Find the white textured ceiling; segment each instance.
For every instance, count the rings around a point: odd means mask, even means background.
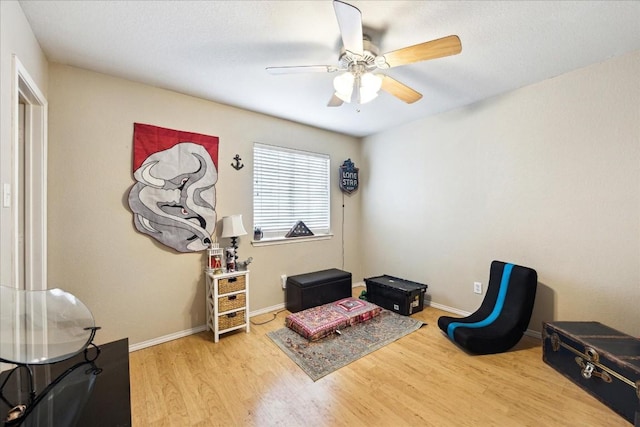
[[[372,35],[380,37],[379,48],[384,52],[457,33],[463,44],[459,55],[389,69],[384,72],[425,95],[415,104],[406,104],[384,92],[376,99],[358,108],[350,103],[337,108],[326,107],[332,93],[333,74],[268,75],[264,67],[296,65],[337,65],[340,42],[340,34],[331,0],[301,1],[19,1],[48,60],[116,76],[354,136],[364,136],[424,117],[466,105],[632,51],[640,49],[640,1],[347,1],[361,10],[364,24]]]

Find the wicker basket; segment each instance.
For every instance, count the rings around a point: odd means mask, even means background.
[[[218,298],[218,311],[223,312],[243,307],[246,305],[246,296],[243,292],[239,294],[225,296]]]
[[[246,285],[245,284],[245,277],[243,274],[242,276],[232,277],[224,279],[220,279],[218,283],[219,290],[218,293],[220,294],[224,294],[237,291],[244,290]]]
[[[234,327],[235,326],[241,325],[245,323],[245,311],[241,310],[236,312],[226,314],[219,316],[218,320],[219,330],[222,330]]]

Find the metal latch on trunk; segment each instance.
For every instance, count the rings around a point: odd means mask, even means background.
[[[599,363],[599,355],[597,351],[593,348],[589,347],[585,347],[585,352],[588,357],[589,360],[596,363]]]
[[[557,333],[553,333],[550,338],[551,340],[552,349],[555,353],[556,352],[559,350],[560,346],[560,339]]]
[[[611,383],[612,379],[610,375],[605,371],[598,371],[593,363],[584,360],[580,357],[576,357],[575,360],[577,364],[581,367],[581,374],[584,379],[589,379],[593,376],[598,377],[607,383]]]

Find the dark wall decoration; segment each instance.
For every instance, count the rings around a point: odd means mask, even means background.
[[[340,175],[339,180],[339,185],[341,190],[349,194],[358,189],[359,181],[359,168],[356,168],[354,163],[350,159],[346,159],[340,167],[339,170]]]
[[[236,154],[234,158],[235,163],[231,163],[231,165],[235,170],[239,170],[243,168],[244,166],[245,165],[239,162],[242,160],[238,153]]]
[[[181,252],[192,252],[205,250],[209,247],[216,223],[215,200],[215,185],[217,181],[218,155],[218,137],[174,130],[144,124],[134,123],[133,158],[133,171],[136,182],[130,190],[128,199],[130,207],[134,215],[134,224],[137,230],[154,238],[163,244]]]

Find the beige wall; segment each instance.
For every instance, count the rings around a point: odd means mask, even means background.
[[[220,140],[216,209],[218,217],[238,213],[243,214],[245,228],[252,229],[252,146],[255,141],[330,154],[332,171],[331,225],[335,236],[330,240],[262,247],[252,247],[249,236],[240,237],[239,259],[254,258],[251,268],[250,311],[255,311],[284,303],[284,292],[280,286],[280,276],[342,266],[342,238],[341,234],[342,196],[337,186],[337,167],[348,157],[359,163],[359,143],[357,139],[225,106],[160,89],[58,64],[50,64],[49,135],[49,285],[61,287],[75,294],[90,307],[101,329],[97,338],[102,342],[128,336],[132,344],[138,343],[201,326],[205,323],[204,253],[180,254],[135,231],[126,199],[132,183],[132,138],[134,121],[170,128],[218,136]],[[360,198],[357,194],[346,199],[345,254],[345,269],[353,273],[355,281],[362,280],[358,249],[359,236]],[[239,154],[245,167],[238,172],[231,167],[235,154]]]
[[[471,293],[474,280],[487,284],[490,261],[496,259],[529,266],[537,270],[540,284],[530,328],[539,332],[541,320],[597,320],[634,335],[640,334],[640,64],[640,51],[499,96],[493,99],[366,138],[363,149],[363,241],[365,275],[392,274],[429,284],[428,294],[435,303],[470,312],[479,307],[482,297]]]
[[[45,97],[47,96],[48,71],[47,61],[17,1],[2,1],[0,3],[0,179],[2,184],[11,182],[12,168],[13,117],[12,96],[14,85],[13,57],[16,56]],[[12,286],[11,264],[12,260],[12,213],[10,208],[0,207],[0,284]]]
[[[638,52],[545,81],[472,106],[427,119],[365,139],[361,154],[358,140],[151,87],[53,63],[50,69],[16,1],[1,1],[0,127],[2,182],[7,181],[11,128],[11,54],[16,53],[49,101],[49,287],[59,286],[76,294],[90,306],[102,330],[97,334],[100,343],[127,336],[133,344],[204,325],[204,281],[201,273],[204,257],[200,254],[178,254],[135,231],[125,198],[133,182],[131,170],[132,123],[137,122],[220,136],[220,168],[217,189],[217,214],[243,213],[247,229],[251,224],[251,145],[255,141],[330,153],[334,171],[345,158],[352,158],[361,169],[362,190],[345,199],[345,269],[353,272],[355,281],[379,274],[392,274],[430,284],[429,297],[434,303],[472,312],[482,299],[471,291],[473,281],[487,282],[490,260],[501,259],[537,268],[540,286],[531,328],[537,330],[542,319],[598,320],[640,336],[637,308],[640,304],[640,86],[640,56]],[[255,248],[241,237],[240,258],[252,257],[251,311],[272,307],[284,302],[278,276],[342,265],[342,196],[334,183],[332,201],[333,240]],[[1,252],[2,281],[9,277],[10,247],[8,243],[11,222],[6,209],[2,209]],[[238,152],[246,167],[238,173],[228,165]]]

